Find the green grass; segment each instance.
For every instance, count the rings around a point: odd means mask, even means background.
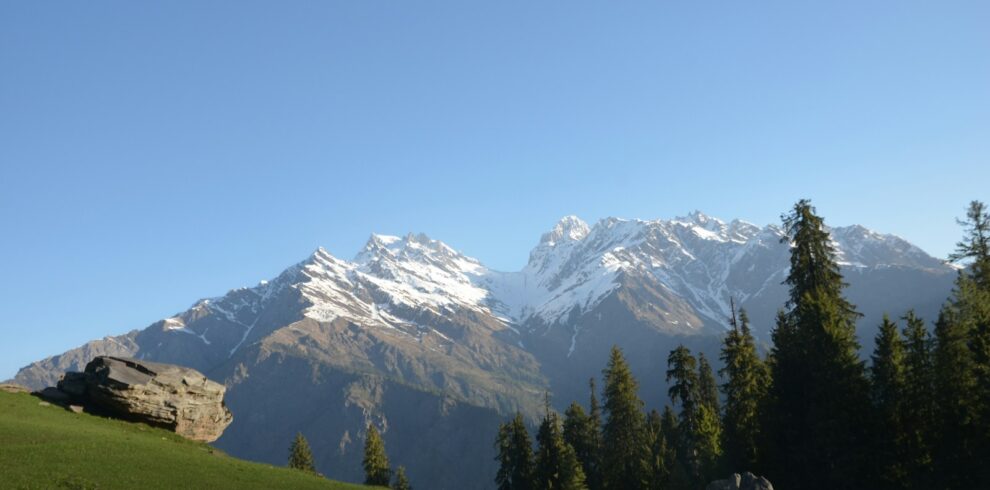
[[[198,489],[313,489],[332,490],[369,489],[365,486],[335,482],[299,471],[246,461],[230,457],[206,444],[189,441],[173,433],[139,424],[73,413],[57,406],[42,406],[39,399],[23,393],[15,394],[0,392],[0,488],[33,489]]]

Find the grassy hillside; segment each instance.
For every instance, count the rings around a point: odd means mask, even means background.
[[[335,482],[301,472],[232,458],[205,444],[189,441],[170,432],[138,424],[73,413],[56,406],[42,406],[39,399],[23,393],[0,393],[0,488],[33,489],[65,488],[70,489],[175,489],[186,488],[211,489],[271,489],[275,488],[336,490],[365,489],[370,487]],[[275,444],[287,444],[287,441],[271,441]]]

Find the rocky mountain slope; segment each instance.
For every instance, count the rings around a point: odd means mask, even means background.
[[[423,234],[400,237],[373,235],[352,261],[342,260],[321,249],[272,280],[195,303],[190,309],[124,335],[105,338],[23,368],[14,380],[34,388],[53,384],[65,370],[77,370],[96,354],[120,355],[190,366],[226,383],[235,422],[216,444],[234,455],[282,464],[290,437],[300,430],[311,440],[321,471],[337,478],[359,480],[364,427],[372,421],[382,428],[392,458],[431,488],[488,488],[494,471],[491,439],[500,420],[516,409],[534,418],[539,414],[543,392],[550,389],[558,406],[587,397],[587,379],[600,373],[612,344],[621,345],[641,382],[643,399],[653,407],[665,402],[663,378],[667,352],[681,342],[715,357],[731,299],[750,310],[756,332],[767,341],[773,315],[784,303],[788,248],[777,226],[760,227],[738,220],[727,223],[697,212],[681,218],[649,221],[608,218],[590,226],[575,217],[567,217],[542,236],[522,271],[500,273]],[[853,226],[832,229],[852,300],[865,315],[859,326],[864,347],[869,349],[874,329],[884,311],[898,316],[911,307],[929,319],[948,295],[955,270],[898,237]]]

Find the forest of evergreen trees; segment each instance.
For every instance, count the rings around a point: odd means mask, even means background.
[[[827,229],[809,201],[801,200],[782,219],[791,250],[788,300],[777,316],[768,353],[761,357],[745,311],[734,308],[721,349],[720,385],[709,360],[681,346],[668,353],[666,377],[671,405],[646,413],[637,393],[637,384],[620,350],[614,346],[604,373],[600,405],[591,379],[589,410],[573,402],[561,418],[548,407],[536,434],[535,450],[522,415],[500,426],[496,441],[499,469],[495,480],[500,490],[587,489],[700,489],[713,480],[746,470],[766,477],[779,489],[990,489],[990,217],[983,202],[973,201],[962,224],[966,233],[949,260],[962,265],[954,289],[931,328],[911,311],[900,319],[883,318],[869,363],[859,359],[855,324],[860,315],[843,295],[844,284]]]

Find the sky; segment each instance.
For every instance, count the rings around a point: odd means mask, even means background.
[[[990,200],[990,2],[875,1],[781,2],[324,1],[238,2],[1,2],[0,15],[0,379],[13,376],[19,367],[103,336],[141,328],[206,298],[271,277],[322,246],[341,258],[352,258],[372,233],[424,232],[498,270],[519,270],[541,235],[562,216],[574,214],[591,223],[607,216],[650,219],[676,217],[697,209],[714,216],[769,225],[800,198],[810,198],[831,225],[859,224],[906,238],[936,256],[946,256],[962,233],[955,223],[971,199]]]

